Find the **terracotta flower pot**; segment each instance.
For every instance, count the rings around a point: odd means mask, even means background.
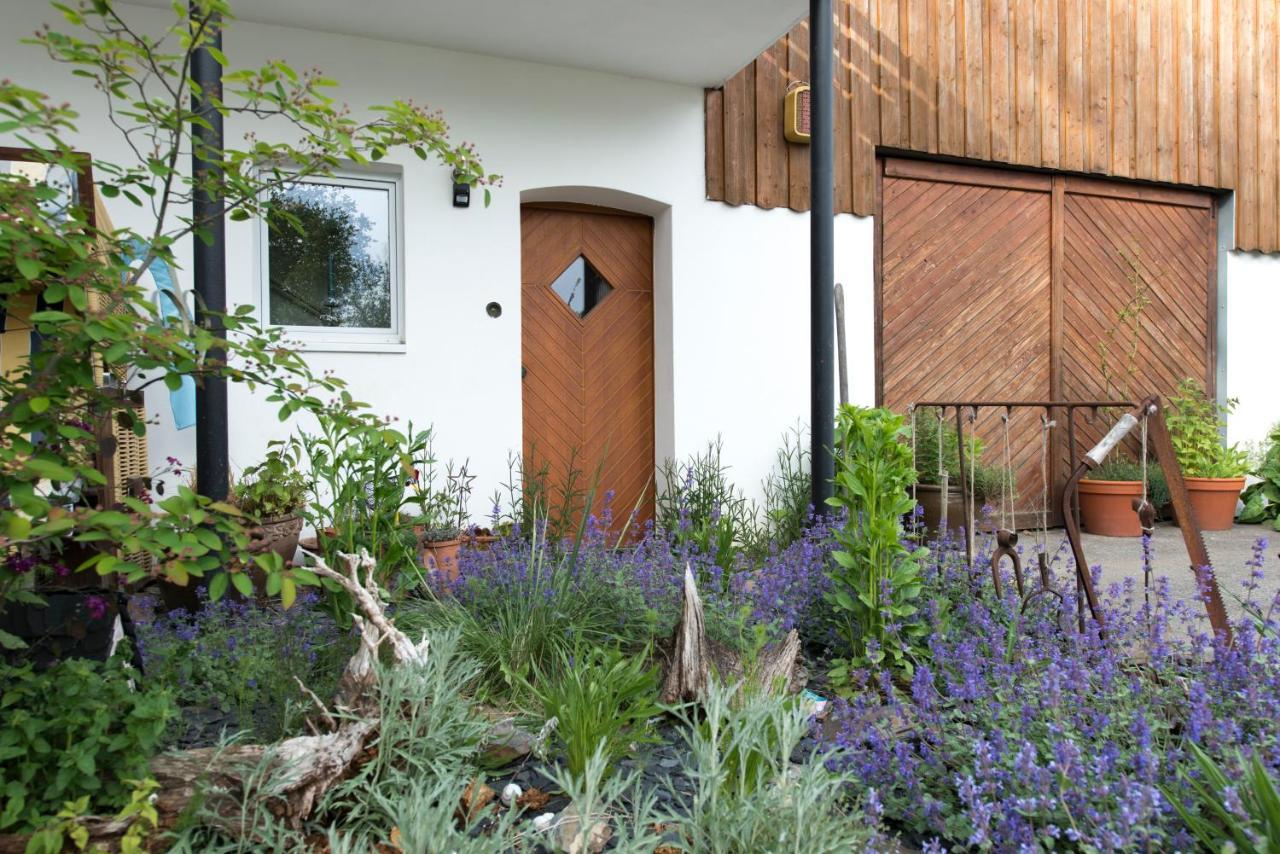
[[[916,499],[923,509],[923,524],[926,530],[936,535],[941,535],[940,527],[942,502],[940,485],[932,484],[918,484],[916,488]],[[958,535],[964,524],[965,514],[965,503],[959,489],[950,485],[947,492],[947,529]]]
[[[436,573],[441,580],[450,581],[456,580],[458,576],[458,554],[463,542],[461,538],[454,538],[449,540],[426,542],[421,543],[420,555],[423,567],[430,571]]]
[[[1142,485],[1141,481],[1117,481],[1082,479],[1079,483],[1079,502],[1081,519],[1084,529],[1090,533],[1114,537],[1139,537],[1142,533],[1140,521],[1132,505],[1133,499],[1142,497]]]
[[[1185,481],[1191,505],[1201,530],[1208,531],[1229,530],[1233,525],[1237,502],[1245,483],[1245,478],[1206,478],[1186,477]]]

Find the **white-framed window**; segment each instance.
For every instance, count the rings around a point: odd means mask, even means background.
[[[287,328],[290,336],[301,341],[304,347],[317,350],[402,351],[404,344],[402,250],[403,243],[402,178],[398,173],[342,171],[331,176],[303,178],[273,193],[273,213],[260,222],[261,303],[265,323]]]

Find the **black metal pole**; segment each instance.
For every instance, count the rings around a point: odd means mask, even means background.
[[[196,320],[221,337],[225,330],[220,317],[226,309],[225,238],[221,159],[224,140],[222,115],[210,103],[209,96],[221,97],[222,67],[205,48],[198,48],[192,55],[191,76],[199,91],[193,97],[193,109],[209,126],[193,125],[192,171],[199,185],[193,200],[193,217],[208,239],[197,236],[194,242],[193,277],[197,297]],[[225,378],[205,376],[196,387],[196,474],[198,492],[215,500],[227,498],[229,482],[227,396]],[[207,42],[221,52],[221,20],[216,14],[206,22]],[[193,31],[200,26],[202,14],[197,3],[191,5]],[[209,363],[220,364],[226,356],[221,350],[208,353]]]
[[[811,278],[811,438],[812,498],[815,512],[830,512],[826,502],[832,494],[835,471],[833,450],[835,409],[834,344],[834,113],[832,0],[810,0],[811,138],[810,178]]]

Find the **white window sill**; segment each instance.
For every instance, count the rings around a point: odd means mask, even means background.
[[[353,338],[331,339],[306,335],[286,331],[285,339],[302,352],[392,353],[407,353],[407,344],[402,340],[391,340],[372,337],[367,339]]]

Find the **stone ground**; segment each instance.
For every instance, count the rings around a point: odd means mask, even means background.
[[[1244,595],[1243,582],[1248,579],[1252,568],[1245,564],[1252,558],[1254,543],[1259,537],[1268,539],[1263,568],[1266,575],[1254,597],[1268,604],[1280,589],[1280,534],[1268,525],[1237,525],[1230,530],[1204,533],[1204,538],[1229,613],[1238,618],[1241,608],[1229,593]],[[1139,539],[1105,537],[1085,533],[1084,538],[1085,555],[1091,565],[1101,565],[1103,584],[1108,585],[1126,577],[1134,577],[1140,589],[1142,582],[1142,552]],[[1153,544],[1155,576],[1168,576],[1174,599],[1190,598],[1195,592],[1195,584],[1181,530],[1172,524],[1162,523],[1157,526]],[[1064,562],[1069,552],[1064,532],[1059,529],[1049,531],[1048,551]],[[1029,547],[1038,541],[1038,531],[1025,531],[1020,534],[1021,543]],[[1060,572],[1066,565],[1059,563]]]

